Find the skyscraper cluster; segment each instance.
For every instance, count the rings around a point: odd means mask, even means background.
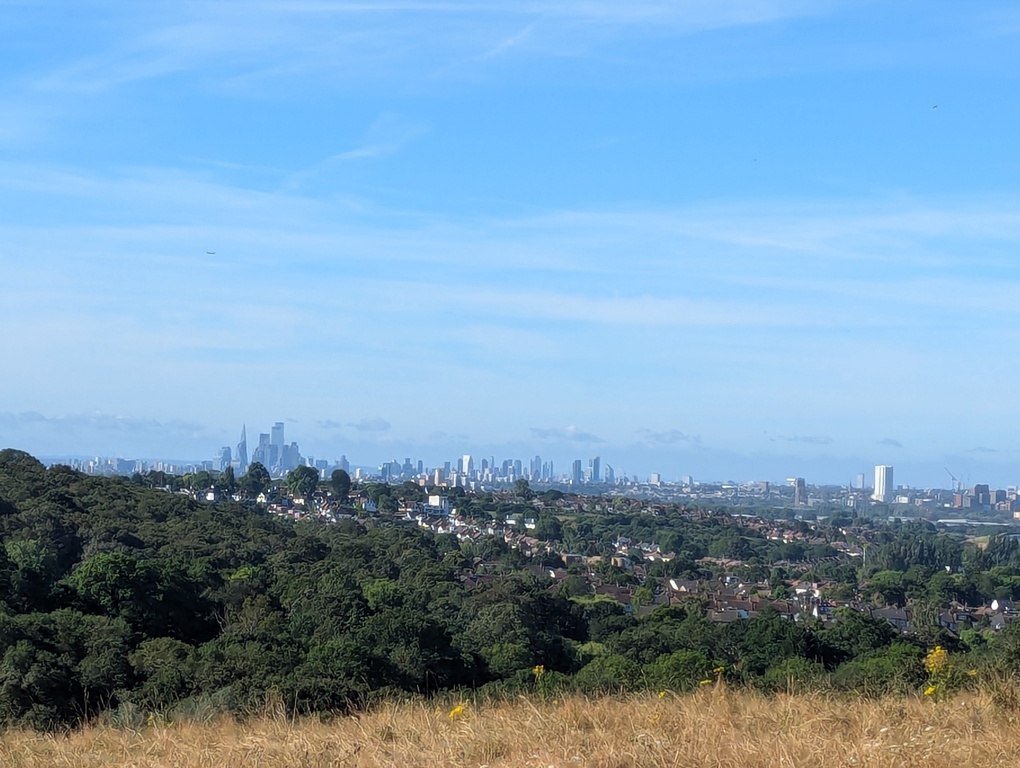
[[[260,433],[258,444],[251,453],[251,462],[249,460],[246,431],[246,425],[242,426],[241,436],[236,452],[238,471],[243,474],[247,470],[249,463],[259,462],[273,475],[281,475],[305,463],[305,459],[301,456],[298,444],[294,442],[288,445],[285,441],[285,426],[283,422],[276,422],[269,433]],[[223,447],[220,453],[221,470],[225,457],[227,467],[231,464],[229,447]]]
[[[421,460],[414,462],[409,458],[387,462],[378,466],[378,476],[385,482],[404,481],[424,481],[436,485],[468,486],[473,483],[512,483],[518,480],[540,483],[565,482],[576,485],[615,483],[617,476],[610,465],[603,468],[600,456],[590,458],[586,472],[582,460],[578,459],[573,462],[571,472],[564,476],[556,476],[553,461],[545,461],[537,454],[528,462],[517,459],[506,459],[499,462],[493,457],[478,459],[470,454],[463,454],[454,461],[448,461],[437,467],[432,468],[424,467]]]

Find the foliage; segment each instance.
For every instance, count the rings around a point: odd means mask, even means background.
[[[48,469],[24,452],[0,450],[0,723],[59,729],[107,714],[127,721],[179,711],[249,712],[276,698],[292,713],[345,712],[395,694],[429,696],[477,690],[559,696],[564,692],[695,691],[711,685],[748,685],[771,694],[825,688],[875,695],[952,691],[969,684],[971,668],[1020,669],[1020,622],[988,638],[973,628],[954,639],[938,624],[941,605],[964,595],[1020,595],[1020,557],[1014,541],[994,537],[983,555],[924,528],[879,529],[879,551],[859,573],[842,561],[797,561],[833,550],[827,544],[778,542],[726,515],[692,515],[674,506],[654,515],[632,512],[625,502],[570,513],[561,492],[536,494],[522,483],[511,495],[461,494],[457,508],[486,522],[517,513],[537,519],[536,535],[570,550],[613,554],[618,539],[652,542],[675,556],[654,566],[646,579],[603,561],[592,576],[585,564],[547,576],[558,563],[555,549],[530,561],[498,536],[462,542],[382,519],[334,524],[270,516],[253,498],[273,486],[266,469],[255,463],[235,482],[241,502],[198,503],[178,492],[185,480],[149,475],[128,479],[89,477],[59,465]],[[713,624],[701,596],[660,606],[668,578],[711,579],[722,572],[707,556],[743,557],[742,578],[785,584],[796,575],[835,579],[884,605],[911,604],[920,629],[910,637],[861,609],[840,609],[830,626],[761,609],[749,620]],[[423,497],[419,487],[368,485],[362,491],[384,511]],[[283,486],[306,497],[318,488],[318,472],[305,466],[290,473]],[[613,582],[633,590],[627,606],[593,588]],[[350,491],[350,478],[334,471],[329,490],[342,501]],[[804,536],[808,526],[799,520],[789,529]],[[186,482],[201,487],[208,479],[194,474]]]

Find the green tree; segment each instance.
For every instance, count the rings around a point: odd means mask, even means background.
[[[515,480],[514,487],[514,491],[515,495],[522,499],[527,501],[533,498],[534,494],[530,488],[529,480],[522,478]]]
[[[218,480],[218,486],[225,492],[229,494],[233,494],[237,487],[237,483],[233,467],[228,466],[221,474]]]
[[[584,692],[589,694],[612,693],[635,690],[642,685],[642,669],[637,663],[621,655],[610,654],[595,658],[575,674],[575,683]]]
[[[300,466],[290,471],[287,475],[287,486],[295,496],[302,496],[306,498],[312,495],[319,484],[319,472],[313,467]]]
[[[351,487],[351,479],[349,473],[342,469],[335,469],[331,475],[330,480],[334,496],[342,503],[346,503]]]
[[[696,651],[678,650],[671,653],[659,656],[654,663],[647,668],[648,679],[656,688],[680,691],[693,689],[703,680],[710,677],[713,665],[705,655]]]
[[[271,476],[265,466],[258,462],[254,462],[249,465],[246,473],[241,480],[241,487],[249,493],[255,495],[266,492],[269,488],[272,482]]]

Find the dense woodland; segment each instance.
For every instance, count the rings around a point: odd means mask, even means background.
[[[949,650],[962,685],[969,673],[1020,669],[1020,621],[997,633],[973,630],[953,636],[933,623],[905,636],[883,620],[847,608],[829,628],[764,612],[747,622],[711,623],[697,597],[636,615],[612,599],[585,594],[571,578],[555,584],[522,571],[522,555],[499,542],[460,544],[456,538],[378,521],[296,521],[267,514],[254,505],[201,503],[133,479],[89,477],[58,465],[48,469],[23,451],[3,450],[0,461],[0,721],[49,729],[127,713],[251,712],[271,697],[298,713],[332,713],[361,707],[379,698],[460,689],[486,694],[687,690],[717,678],[770,690],[812,685],[859,692],[923,691],[932,679],[924,657],[937,644]],[[822,565],[852,587],[874,583],[890,602],[1014,596],[1020,589],[1020,552],[1012,539],[993,539],[984,552],[931,530],[884,530],[867,572],[836,562]],[[739,551],[753,567],[765,568],[766,548],[778,546],[723,520],[642,517],[615,510],[571,519],[544,518],[542,534],[596,547],[603,536],[636,535],[667,543],[679,556],[661,568],[684,578],[701,575],[698,556]],[[495,559],[499,567],[478,578],[479,561]]]

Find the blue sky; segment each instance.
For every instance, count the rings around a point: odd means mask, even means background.
[[[898,483],[945,485],[947,465],[958,477],[1003,486],[1020,482],[1017,381],[1020,308],[1020,154],[1016,141],[1020,102],[1020,9],[1015,3],[726,1],[381,2],[25,2],[0,0],[0,356],[0,443],[43,454],[205,457],[282,419],[305,453],[369,464],[410,455],[434,464],[462,453],[568,461],[599,454],[619,472],[740,480],[803,477],[844,483],[878,463],[894,464]]]

